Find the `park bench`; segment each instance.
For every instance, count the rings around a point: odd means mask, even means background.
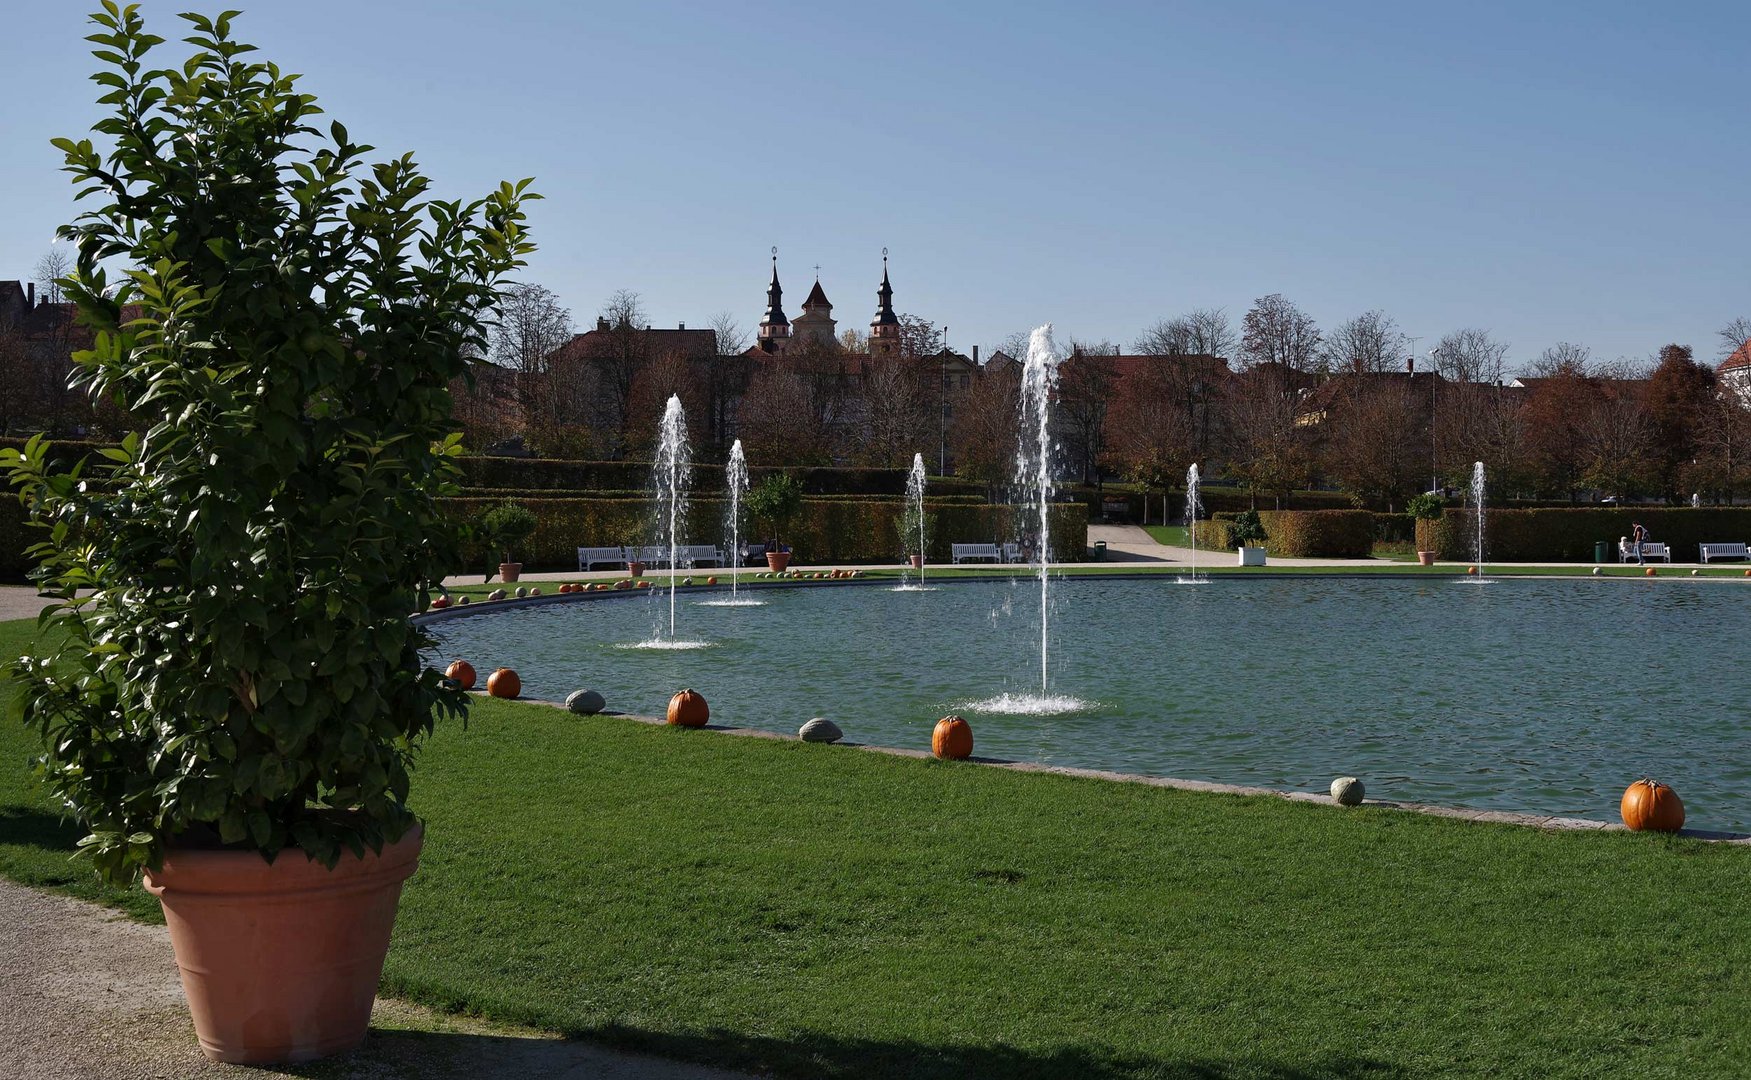
[[[1642,561],[1659,560],[1671,563],[1671,555],[1667,545],[1661,542],[1643,541],[1642,546]],[[1620,540],[1619,547],[1620,562],[1628,562],[1636,559],[1633,543],[1626,540]]]
[[[764,544],[754,543],[746,543],[741,546],[740,555],[740,566],[765,565],[766,548]]]
[[[1745,543],[1703,543],[1698,545],[1700,550],[1700,561],[1706,564],[1712,559],[1719,558],[1751,559],[1751,552]]]
[[[1006,542],[1002,547],[1002,561],[1006,563],[1018,563],[1022,561],[1022,556],[1019,542]]]
[[[956,564],[974,560],[988,560],[992,562],[1002,562],[1002,556],[996,544],[966,544],[956,543],[951,545],[952,562]]]
[[[645,545],[643,546],[629,546],[625,548],[625,559],[629,562],[638,562],[644,566],[652,568],[668,566],[670,551],[668,545]]]
[[[594,569],[602,564],[612,568],[623,567],[626,560],[622,547],[577,547],[579,572],[586,572]]]
[[[714,566],[721,567],[725,565],[725,557],[724,552],[712,545],[682,545],[678,551],[678,558],[685,568],[696,568],[708,562]]]

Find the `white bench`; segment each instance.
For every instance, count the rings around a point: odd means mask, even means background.
[[[580,572],[587,572],[599,565],[607,565],[611,567],[623,567],[626,560],[624,550],[620,547],[578,547],[577,551],[578,557],[578,568]]]
[[[1007,542],[1002,545],[1002,561],[1006,563],[1018,563],[1022,561],[1020,546],[1019,542]]]
[[[647,545],[645,546],[629,546],[624,549],[626,562],[636,562],[651,568],[668,566],[670,550],[667,545]]]
[[[1643,541],[1642,546],[1642,560],[1662,560],[1670,564],[1671,555],[1667,545],[1661,542]],[[1620,562],[1629,562],[1636,558],[1633,543],[1625,540],[1620,540],[1619,547]]]
[[[725,563],[725,556],[722,550],[712,545],[682,545],[678,551],[678,558],[685,568],[696,568],[708,562],[717,567],[723,567]]]
[[[952,562],[956,564],[974,560],[988,560],[992,562],[1002,562],[1002,556],[996,544],[964,544],[956,543],[951,545]]]
[[[1751,552],[1745,543],[1703,543],[1699,545],[1701,562],[1706,563],[1715,558],[1726,558],[1751,559]]]

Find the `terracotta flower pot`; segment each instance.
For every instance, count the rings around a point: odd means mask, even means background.
[[[791,558],[791,552],[773,551],[768,551],[765,556],[769,569],[774,572],[781,572],[787,569]]]
[[[332,871],[295,850],[283,851],[270,865],[257,851],[172,849],[160,870],[145,872],[145,888],[161,900],[201,1049],[210,1060],[249,1064],[312,1060],[350,1049],[364,1040],[404,880],[415,871],[424,835],[417,825],[399,841],[361,859],[347,852]]]
[[[909,557],[910,563],[913,569],[922,569],[924,563],[924,559],[922,555],[913,555]]]
[[[1417,555],[1419,565],[1426,566],[1433,566],[1435,563],[1437,552],[1433,551],[1426,551],[1418,550]]]
[[[636,579],[642,577],[645,569],[645,564],[637,561],[628,561],[627,566],[629,576]]]
[[[516,582],[519,578],[522,564],[518,562],[508,563],[499,564],[499,574],[502,581],[507,583]]]

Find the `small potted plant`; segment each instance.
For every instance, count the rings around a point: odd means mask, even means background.
[[[505,276],[525,263],[524,184],[504,184],[476,203],[436,202],[410,156],[373,160],[289,75],[231,36],[233,15],[183,15],[195,51],[186,64],[158,55],[135,5],[107,4],[93,16],[105,113],[93,139],[54,139],[91,207],[60,234],[77,246],[76,268],[61,283],[96,341],[75,357],[74,386],[102,401],[127,402],[144,430],[103,451],[102,484],[88,484],[39,438],[0,455],[39,535],[33,580],[59,602],[45,611],[46,633],[12,667],[15,713],[43,737],[37,771],[57,803],[87,831],[78,848],[111,881],[143,880],[162,904],[201,1049],[212,1059],[250,1063],[304,1060],[345,1050],[363,1041],[403,882],[416,868],[424,834],[408,803],[412,757],[439,717],[464,715],[467,698],[420,658],[428,639],[410,620],[458,553],[437,499],[458,492],[450,387],[484,345]]]
[[[504,583],[514,583],[519,579],[522,563],[513,561],[513,552],[527,540],[537,526],[537,519],[529,509],[507,499],[487,512],[482,518],[481,530],[496,550],[502,551],[502,560],[498,567],[498,574]],[[489,570],[486,580],[490,581],[492,576]]]
[[[1266,566],[1266,549],[1263,545],[1267,538],[1256,510],[1247,510],[1238,514],[1228,525],[1228,543],[1238,550],[1238,566]]]
[[[901,549],[913,569],[922,569],[924,565],[930,536],[935,533],[936,517],[934,513],[920,514],[919,508],[913,503],[908,503],[904,511],[895,521]]]
[[[1438,521],[1443,517],[1445,509],[1445,500],[1438,494],[1431,491],[1414,496],[1407,502],[1406,510],[1419,522],[1427,521],[1431,522]],[[1416,555],[1421,566],[1434,566],[1437,554],[1436,550],[1426,550],[1419,548]],[[1418,535],[1424,535],[1424,529],[1418,528]],[[1433,536],[1432,527],[1427,535]]]
[[[787,533],[803,506],[803,489],[800,481],[786,473],[773,473],[749,490],[745,503],[751,515],[766,526],[768,536],[766,558],[770,571],[781,572],[787,568],[791,558],[791,549],[782,543],[781,538]]]

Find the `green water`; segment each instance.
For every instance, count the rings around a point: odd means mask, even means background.
[[[714,722],[791,732],[812,716],[829,716],[856,742],[924,748],[936,718],[956,710],[972,721],[981,755],[1234,783],[1323,791],[1335,775],[1360,775],[1372,797],[1613,820],[1624,785],[1646,773],[1677,787],[1697,828],[1751,829],[1751,759],[1744,650],[1751,639],[1751,594],[1743,584],[1717,581],[1505,580],[1486,584],[1398,579],[1219,580],[1203,585],[1082,578],[1053,583],[1051,692],[1084,700],[1086,708],[1055,716],[997,714],[978,706],[1001,694],[1039,691],[1037,582],[946,583],[930,592],[894,592],[884,586],[764,590],[758,608],[699,607],[712,593],[682,594],[678,636],[709,643],[690,652],[629,649],[668,616],[666,597],[620,596],[470,617],[434,625],[434,661],[459,655],[481,669],[514,666],[529,696],[558,700],[576,688],[594,688],[618,711],[660,714],[670,692],[691,685],[709,698]]]

